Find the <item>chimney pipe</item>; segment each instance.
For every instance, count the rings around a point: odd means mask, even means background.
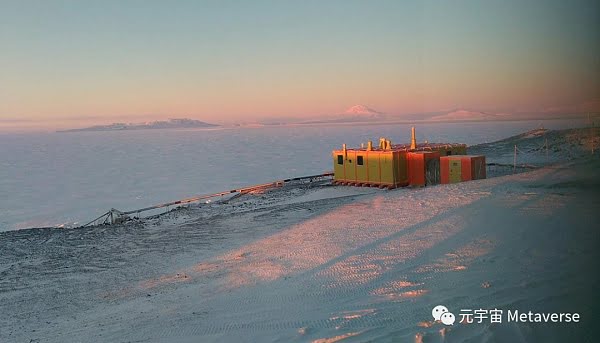
[[[411,138],[411,149],[415,150],[417,146],[416,139],[415,127],[412,127]]]

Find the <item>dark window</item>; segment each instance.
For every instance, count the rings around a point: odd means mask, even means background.
[[[337,155],[337,163],[341,165],[343,165],[343,155]]]
[[[357,164],[359,165],[363,165],[363,156],[357,156]]]

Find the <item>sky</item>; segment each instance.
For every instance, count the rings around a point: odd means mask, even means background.
[[[75,126],[90,122],[139,121],[168,118],[187,117],[218,123],[249,122],[263,118],[311,117],[340,113],[352,105],[363,104],[384,113],[399,114],[465,109],[507,113],[520,113],[549,111],[571,113],[600,104],[600,1],[460,1],[312,1],[166,1],[134,0],[120,1],[0,0],[0,127],[35,126]]]

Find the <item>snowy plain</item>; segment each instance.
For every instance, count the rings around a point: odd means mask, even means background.
[[[463,183],[411,189],[384,190],[303,183],[243,196],[225,204],[212,203],[185,208],[152,218],[123,225],[73,229],[31,229],[0,233],[0,341],[14,342],[370,342],[596,342],[595,320],[598,306],[599,262],[600,183],[598,179],[600,160],[588,152],[587,129],[544,133],[550,140],[552,162],[564,161],[527,172]],[[580,323],[543,323],[459,324],[449,327],[431,319],[431,308],[441,304],[456,312],[460,309],[496,308],[540,312],[576,312],[582,317]],[[515,143],[527,150],[538,149],[545,136],[526,134],[493,144],[501,159]]]
[[[405,143],[410,141],[410,125],[398,124],[394,125],[347,125],[190,130],[150,130],[146,131],[0,134],[0,231],[37,227],[57,226],[71,227],[83,224],[110,209],[131,210],[193,196],[211,193],[298,176],[311,175],[331,170],[330,151],[346,143],[350,146],[358,146],[370,139],[376,141],[382,136],[390,138],[395,143]],[[546,120],[546,121],[443,123],[417,125],[418,141],[458,142],[470,145],[494,141],[542,126],[554,129],[585,126],[584,120]]]

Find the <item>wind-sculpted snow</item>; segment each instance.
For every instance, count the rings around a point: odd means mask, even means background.
[[[427,197],[422,190],[404,190],[404,197],[399,198],[389,195],[378,195],[368,200],[341,206],[331,211],[287,228],[281,232],[246,245],[210,261],[200,263],[189,269],[178,271],[175,275],[165,276],[153,281],[144,281],[142,285],[158,286],[173,281],[182,281],[176,274],[202,278],[213,273],[223,277],[223,287],[230,289],[278,279],[326,265],[330,266],[316,274],[328,280],[324,287],[330,287],[337,282],[366,282],[380,275],[380,270],[386,262],[395,264],[414,257],[460,229],[460,218],[451,216],[421,229],[418,225],[443,215],[453,208],[465,206],[489,194],[478,192],[470,192],[454,195],[451,202],[435,195]],[[365,254],[356,255],[356,251],[372,244],[381,245],[376,256]],[[395,234],[402,236],[394,239]]]

